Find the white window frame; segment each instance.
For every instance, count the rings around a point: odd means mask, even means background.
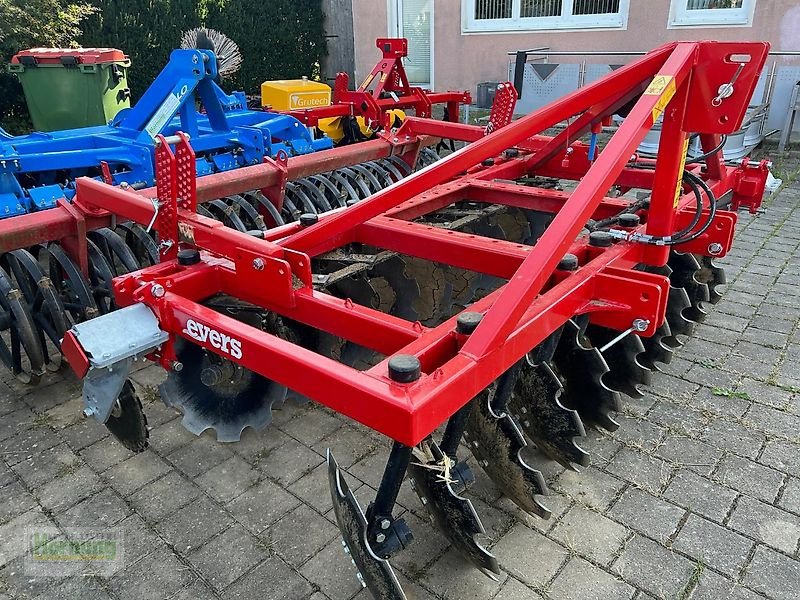
[[[521,17],[521,0],[513,0],[512,17],[507,19],[475,19],[476,0],[462,0],[462,33],[511,32],[522,31],[579,29],[626,29],[629,10],[630,0],[620,0],[619,13],[610,14],[572,15],[573,0],[562,0],[562,15],[557,17]]]
[[[756,0],[743,0],[742,8],[722,9],[704,9],[688,10],[687,5],[687,0],[671,0],[668,28],[701,27],[751,27],[756,4]]]

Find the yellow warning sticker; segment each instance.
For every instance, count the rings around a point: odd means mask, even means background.
[[[652,112],[653,122],[655,123],[664,111],[667,105],[676,92],[676,84],[673,76],[667,75],[656,75],[653,80],[645,91],[643,95],[651,95],[660,96]]]
[[[645,91],[643,95],[661,95],[671,83],[674,88],[674,77],[666,75],[656,75],[653,80]]]
[[[685,139],[681,164],[679,171],[674,200],[673,208],[677,208],[681,197],[682,191],[683,172],[685,168],[689,143],[689,136],[684,134],[685,135]]]

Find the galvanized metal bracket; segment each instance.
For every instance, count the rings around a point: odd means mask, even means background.
[[[127,378],[135,358],[151,352],[169,339],[169,334],[161,329],[154,313],[145,304],[136,304],[73,326],[66,336],[63,345],[70,346],[70,355],[82,355],[89,363],[83,389],[84,413],[95,418],[99,423],[105,423],[111,414],[116,400]]]
[[[88,417],[94,417],[99,423],[104,424],[112,414],[116,401],[128,377],[134,358],[126,358],[111,366],[104,368],[91,368],[84,381],[82,395],[84,406],[84,414]]]

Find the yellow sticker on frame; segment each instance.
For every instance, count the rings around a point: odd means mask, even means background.
[[[674,77],[670,75],[656,75],[653,80],[645,91],[643,95],[660,96],[655,106],[652,111],[653,122],[655,123],[664,111],[667,105],[676,92],[676,86]]]

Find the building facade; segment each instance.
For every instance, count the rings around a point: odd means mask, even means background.
[[[360,81],[374,65],[377,54],[375,39],[384,35],[408,37],[412,51],[406,66],[415,83],[440,89],[475,89],[477,82],[505,80],[508,76],[509,54],[519,50],[546,47],[553,51],[646,51],[668,41],[708,39],[727,40],[768,40],[778,51],[800,51],[800,0],[353,0],[356,80]],[[629,57],[585,56],[550,57],[549,62],[571,62],[622,63]],[[800,65],[800,57],[775,57],[779,65]]]

